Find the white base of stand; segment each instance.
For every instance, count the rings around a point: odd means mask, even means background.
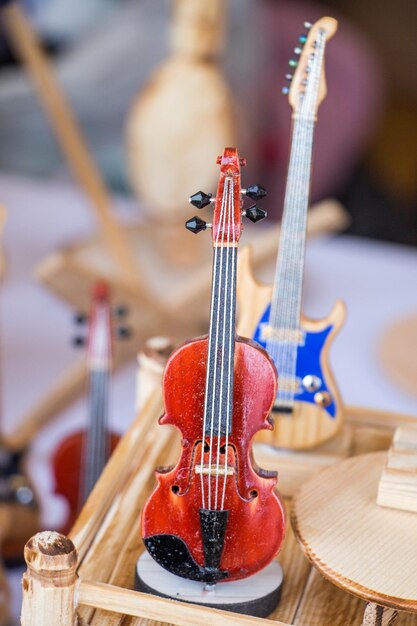
[[[278,562],[274,561],[259,572],[245,579],[229,582],[221,582],[208,589],[205,583],[188,580],[170,573],[153,560],[146,550],[141,555],[137,561],[136,567],[135,586],[136,590],[186,602],[193,603],[258,617],[266,617],[275,609],[279,602],[283,580],[283,571]]]

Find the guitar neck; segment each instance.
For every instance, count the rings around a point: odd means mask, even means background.
[[[298,117],[294,119],[290,158],[278,255],[271,306],[270,325],[277,329],[281,328],[298,329],[300,321],[306,234],[311,172],[312,154],[314,127],[314,119]]]
[[[107,427],[108,415],[109,391],[109,384],[110,374],[108,368],[102,369],[91,369],[89,377],[89,424],[86,436],[86,441],[84,451],[84,468],[82,501],[85,501],[96,483],[107,461],[109,450],[109,435]]]

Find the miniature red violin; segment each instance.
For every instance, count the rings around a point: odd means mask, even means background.
[[[212,584],[218,581],[231,581],[247,577],[265,567],[279,551],[284,536],[285,518],[282,502],[274,489],[277,481],[276,473],[262,470],[253,465],[252,440],[258,430],[273,427],[268,417],[276,395],[277,377],[273,363],[265,351],[252,341],[235,335],[236,281],[237,247],[242,228],[242,213],[255,222],[267,214],[255,205],[242,212],[242,192],[256,199],[266,194],[259,185],[240,190],[240,166],[245,164],[234,148],[227,148],[219,159],[220,174],[212,224],[213,254],[213,275],[209,335],[186,343],[171,355],[164,372],[163,389],[165,412],[159,423],[175,425],[182,434],[182,452],[176,467],[157,471],[158,484],[145,506],[142,518],[142,534],[147,550],[162,567],[179,576]],[[198,191],[189,201],[200,208],[211,203],[211,196]],[[194,232],[205,230],[208,225],[198,217],[194,217],[185,225]]]
[[[99,477],[110,455],[116,446],[120,438],[117,434],[110,431],[107,424],[108,400],[112,363],[112,313],[110,307],[108,286],[102,282],[98,282],[93,287],[87,346],[87,367],[89,379],[88,399],[89,405],[89,417],[87,428],[83,431],[72,433],[61,442],[53,456],[53,466],[55,474],[55,492],[63,495],[68,502],[70,511],[66,524],[62,531],[66,533],[70,530],[81,508]],[[127,328],[121,328],[118,336],[128,336]],[[76,345],[83,345],[84,339],[77,336]],[[78,322],[85,322],[85,316],[78,315]],[[125,311],[120,308],[119,313],[124,316]]]

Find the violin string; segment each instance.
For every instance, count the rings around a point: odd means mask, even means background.
[[[208,406],[209,387],[210,379],[212,384],[211,392],[210,429],[210,435],[207,490],[207,508],[211,510],[211,464],[214,429],[214,413],[216,394],[217,372],[219,325],[220,299],[222,279],[223,255],[223,246],[220,246],[220,262],[219,273],[217,272],[219,248],[220,234],[222,231],[225,212],[225,194],[223,189],[222,201],[219,219],[219,224],[215,239],[213,265],[214,267],[212,283],[212,296],[217,292],[218,296],[216,303],[212,297],[212,314],[209,333],[209,347],[210,357],[207,361],[206,388],[205,393],[205,411],[203,437],[201,470],[202,482],[204,486],[204,451],[205,433],[207,420]],[[215,326],[214,346],[210,346],[213,339],[213,326]],[[221,275],[218,279],[218,273]]]
[[[220,392],[218,416],[218,433],[216,457],[216,469],[215,498],[214,507],[217,511],[218,503],[220,472],[220,461],[221,439],[223,416],[223,399],[225,364],[226,339],[228,339],[226,335],[227,305],[230,299],[229,292],[229,255],[230,249],[228,246],[230,239],[231,211],[230,190],[232,187],[232,181],[228,176],[225,180],[225,185],[226,207],[225,216],[227,224],[227,235],[226,240],[227,246],[224,246],[226,251],[225,278],[223,302],[222,329],[222,363],[220,375]],[[227,388],[229,388],[229,381],[227,378]],[[229,407],[226,404],[226,415]]]
[[[232,389],[232,383],[234,376],[234,346],[235,340],[234,325],[236,289],[236,256],[237,252],[235,230],[233,227],[232,234],[232,267],[230,304],[229,327],[228,377],[227,396],[226,423],[224,466],[224,476],[220,510],[224,510],[225,503],[228,462],[229,428],[231,413],[233,409],[233,400],[230,396]],[[232,223],[234,207],[234,190],[232,185],[230,185],[229,194],[229,205],[231,214],[229,224]],[[230,241],[230,232],[228,232],[228,241]]]

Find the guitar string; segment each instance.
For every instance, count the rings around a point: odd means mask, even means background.
[[[206,378],[204,422],[203,429],[201,471],[201,478],[203,501],[203,509],[205,508],[204,503],[204,446],[206,431],[210,384],[211,386],[211,408],[210,439],[207,490],[207,508],[211,510],[211,462],[214,422],[213,417],[214,411],[216,376],[217,378],[217,354],[218,334],[219,316],[221,275],[223,259],[223,246],[220,247],[220,280],[218,285],[217,271],[220,234],[225,212],[225,194],[223,189],[222,201],[219,219],[219,225],[215,241],[213,261],[213,269],[212,288],[211,315],[209,333],[209,341]],[[214,346],[211,345],[213,341],[213,328],[215,325],[215,337]],[[217,302],[213,301],[216,291],[218,295]],[[213,355],[213,347],[215,348],[214,353],[214,362],[212,365]],[[216,307],[217,311],[213,312]]]
[[[285,405],[292,405],[294,401],[296,376],[296,366],[298,351],[298,333],[301,310],[301,296],[300,287],[297,282],[296,289],[297,293],[292,293],[284,299],[284,305],[279,319],[280,310],[276,307],[275,316],[271,306],[272,329],[283,327],[277,342],[267,342],[280,372],[285,373],[286,377],[282,390],[278,392],[278,398],[283,398]],[[311,111],[317,98],[318,89],[325,44],[325,32],[321,30],[317,41],[315,71],[310,73],[309,77],[313,84],[306,97],[301,96],[300,111],[300,118],[295,120],[294,129],[295,140],[294,166],[292,173],[292,181],[303,182],[295,187],[295,193],[291,195],[295,206],[308,204],[309,190],[309,178],[305,181],[301,178],[307,167],[310,174],[311,170],[312,136],[314,128],[314,121],[309,114],[303,121],[304,111]],[[303,237],[301,254],[304,259],[304,243],[306,227],[306,212],[301,217],[302,221],[301,228],[297,214],[293,210],[290,214],[291,219],[287,219],[288,225],[284,232],[292,232],[294,236]],[[288,277],[297,260],[296,256],[300,253],[299,248],[294,245],[290,249],[290,255],[286,255],[283,270]],[[283,292],[274,286],[274,301],[278,294]],[[293,329],[289,321],[295,322],[297,326]],[[310,68],[314,63],[309,59]],[[278,261],[282,262],[283,257]]]

